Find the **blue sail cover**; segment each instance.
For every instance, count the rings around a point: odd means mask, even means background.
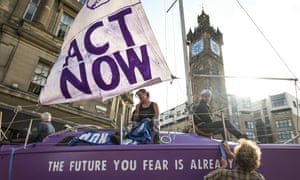
[[[73,138],[68,144],[71,145],[81,144],[102,145],[111,145],[116,143],[112,142],[111,138],[114,134],[114,136],[118,136],[116,132],[98,131],[87,131]],[[151,130],[152,130],[150,122],[146,120],[141,120],[143,121],[140,121],[136,128],[129,132],[128,133],[123,141],[123,144],[147,144],[151,143]]]
[[[152,129],[149,121],[145,119],[141,120],[143,121],[140,121],[136,128],[131,131],[126,137],[125,141],[123,142],[126,144],[147,144],[151,143],[151,133]]]
[[[105,132],[91,131],[87,131],[73,138],[68,144],[70,145],[83,144],[100,145],[108,145],[113,144],[111,141],[111,136],[115,133],[113,132]]]

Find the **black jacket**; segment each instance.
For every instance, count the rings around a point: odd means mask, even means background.
[[[212,121],[210,109],[208,105],[207,105],[205,101],[201,100],[198,105],[195,109],[194,114],[194,122],[196,125],[200,123],[211,123]]]

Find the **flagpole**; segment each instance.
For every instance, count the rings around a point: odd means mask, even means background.
[[[189,114],[189,119],[191,119],[192,120],[193,130],[195,134],[195,130],[193,116],[191,108],[192,102],[193,104],[192,96],[192,92],[191,81],[189,71],[190,73],[190,69],[188,55],[186,44],[187,44],[186,33],[185,26],[184,11],[183,4],[182,0],[178,0],[179,2],[180,18],[181,24],[182,42],[183,48],[184,62],[186,81],[186,86],[187,104],[188,102],[187,106]]]

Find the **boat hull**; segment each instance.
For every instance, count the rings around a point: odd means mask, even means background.
[[[144,180],[163,179],[171,179],[178,180],[182,179],[197,180],[201,179],[210,171],[219,167],[220,163],[219,161],[220,155],[217,142],[207,145],[129,145],[87,146],[62,147],[56,146],[51,148],[37,145],[26,149],[3,150],[0,155],[0,173],[1,179],[15,180],[26,179],[38,179],[43,178],[43,180],[64,179],[80,180],[85,179],[93,180],[106,179],[117,179],[130,180],[140,178]],[[296,145],[260,145],[262,149],[262,163],[258,171],[262,173],[266,179],[278,180],[287,179],[294,179],[300,176],[300,172],[297,167],[300,157],[300,147]],[[235,168],[233,160],[228,159],[228,168]]]

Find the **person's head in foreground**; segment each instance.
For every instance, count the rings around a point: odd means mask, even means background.
[[[238,167],[237,168],[243,171],[248,172],[255,170],[260,166],[261,155],[261,151],[259,147],[257,146],[255,142],[248,140],[244,139],[240,139],[239,142],[239,144],[235,146],[234,151],[235,161]]]

